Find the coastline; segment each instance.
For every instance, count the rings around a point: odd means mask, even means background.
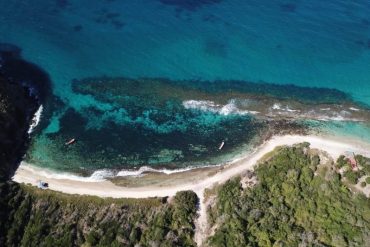
[[[70,194],[91,195],[102,197],[123,198],[138,198],[174,196],[178,191],[187,190],[194,190],[202,200],[204,190],[211,187],[216,184],[220,184],[235,176],[253,168],[257,164],[259,160],[279,146],[291,145],[304,142],[309,142],[311,147],[327,152],[334,160],[346,151],[350,151],[370,157],[370,144],[359,141],[355,139],[346,139],[338,137],[315,135],[302,136],[298,135],[286,135],[284,136],[274,136],[258,147],[251,153],[242,158],[237,159],[225,165],[212,168],[200,168],[196,176],[194,176],[194,170],[180,172],[175,174],[182,178],[180,182],[176,180],[167,183],[157,183],[136,187],[125,187],[114,184],[112,181],[104,180],[99,181],[86,179],[82,180],[77,176],[64,176],[46,169],[31,166],[22,162],[12,179],[16,182],[34,185],[37,185],[37,181],[41,180],[49,183],[49,189]],[[171,175],[163,174],[159,180],[163,180],[163,176],[168,177],[171,181]],[[141,178],[135,177],[139,181]]]

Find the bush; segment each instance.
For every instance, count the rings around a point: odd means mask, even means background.
[[[352,184],[357,184],[358,180],[360,176],[359,173],[351,170],[349,170],[345,172],[344,175],[347,180]]]
[[[110,198],[104,199],[91,196],[81,196],[69,195],[51,191],[38,189],[24,185],[20,186],[14,183],[2,183],[0,187],[0,246],[20,246],[79,246],[83,245],[90,246],[149,246],[153,244],[165,243],[169,246],[196,246],[193,240],[194,230],[194,222],[196,215],[198,199],[195,193],[191,191],[180,192],[176,194],[171,204],[162,198],[142,199],[114,199]]]
[[[336,166],[339,168],[341,168],[349,164],[348,163],[348,162],[344,155],[342,155],[337,159]]]

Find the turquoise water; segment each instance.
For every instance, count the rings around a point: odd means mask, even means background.
[[[179,80],[217,81],[221,84],[229,80],[275,83],[283,85],[292,84],[304,87],[323,87],[341,90],[346,94],[338,94],[340,98],[349,96],[362,104],[370,105],[370,1],[321,1],[315,0],[285,1],[253,1],[231,0],[203,1],[140,0],[134,1],[60,0],[56,1],[0,0],[0,42],[11,43],[21,48],[23,57],[39,66],[49,74],[54,95],[59,100],[54,100],[35,135],[34,142],[29,154],[39,164],[56,167],[61,164],[62,169],[76,170],[77,165],[72,160],[88,164],[87,168],[103,168],[109,163],[113,166],[130,167],[146,164],[173,163],[177,158],[180,162],[197,160],[190,151],[188,157],[185,152],[191,144],[190,137],[180,136],[187,148],[159,135],[165,130],[170,135],[173,131],[186,128],[193,123],[204,123],[201,128],[194,127],[193,137],[203,135],[195,145],[201,150],[200,145],[216,147],[223,138],[238,136],[246,142],[256,136],[263,123],[257,122],[250,134],[242,136],[243,131],[229,131],[233,125],[255,123],[253,116],[221,115],[216,112],[202,112],[182,108],[180,103],[152,108],[152,102],[141,104],[116,103],[97,97],[98,93],[80,93],[73,85],[86,78],[117,77],[139,78],[143,77]],[[56,156],[62,142],[77,135],[87,142],[92,138],[73,131],[78,124],[68,126],[82,116],[83,133],[90,128],[107,127],[107,121],[99,121],[103,116],[116,125],[133,128],[133,119],[143,119],[145,131],[131,136],[136,140],[146,135],[146,131],[157,131],[153,138],[144,139],[147,148],[139,146],[133,149],[139,156],[144,149],[150,153],[143,159],[125,155],[125,150],[112,146],[112,150],[99,149],[99,159],[89,155],[82,157],[80,151],[67,150],[69,159],[63,163],[63,153]],[[157,119],[152,127],[148,125],[149,112],[154,110],[164,119]],[[116,126],[110,132],[106,130],[105,137],[113,138],[112,132],[117,131]],[[207,154],[198,159],[207,161],[212,152],[203,151]],[[209,130],[205,126],[213,126],[208,138],[203,136]],[[290,95],[288,86],[286,91],[279,91],[283,96]],[[122,133],[134,133],[132,129],[128,130],[121,129]],[[170,132],[168,123],[175,125]],[[117,153],[124,153],[119,160]],[[351,132],[352,128],[346,128],[346,132]],[[217,132],[220,137],[213,139]],[[172,113],[164,117],[166,111]],[[230,149],[238,146],[238,141]],[[97,149],[89,151],[97,154]],[[134,105],[136,112],[130,110]]]

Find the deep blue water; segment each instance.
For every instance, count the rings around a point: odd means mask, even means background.
[[[137,0],[133,1],[105,0],[59,0],[55,1],[29,0],[0,0],[0,41],[13,44],[21,48],[23,57],[41,67],[49,74],[55,98],[49,109],[34,139],[34,144],[29,153],[35,163],[55,167],[62,163],[62,169],[76,169],[76,164],[70,160],[78,161],[81,167],[106,167],[108,162],[115,166],[128,167],[161,161],[169,163],[184,156],[187,161],[193,161],[193,153],[186,153],[193,137],[203,135],[195,144],[200,150],[206,146],[215,147],[228,134],[249,140],[257,134],[261,123],[255,123],[252,116],[221,115],[214,112],[196,112],[182,109],[180,104],[158,106],[154,110],[151,100],[148,104],[110,102],[97,97],[99,92],[82,94],[72,86],[85,78],[116,77],[137,77],[164,78],[174,80],[237,80],[283,84],[292,84],[304,87],[323,87],[341,90],[357,101],[370,106],[370,1],[360,0],[355,1],[281,0],[268,1],[262,0]],[[107,138],[102,143],[103,148],[90,150],[94,154],[99,153],[99,159],[89,155],[82,157],[80,151],[68,150],[68,160],[63,152],[57,153],[65,139],[76,136],[86,139],[86,146],[100,146],[94,142],[88,143],[92,133],[85,137],[80,133],[90,128],[97,130],[103,126],[105,132],[97,134]],[[108,145],[115,132],[127,141],[142,140],[145,146],[130,147],[135,151],[125,156],[127,148]],[[179,144],[169,137],[162,136],[161,129],[167,122],[175,125],[168,135],[173,138],[173,131],[186,128],[194,129],[193,136],[178,135]],[[144,130],[137,131],[137,126],[123,121],[128,116],[136,121],[142,120]],[[252,130],[243,136],[243,127],[231,132],[236,123]],[[132,154],[140,155],[145,152],[149,152],[144,160]],[[289,88],[281,93],[289,96]],[[105,117],[110,120],[105,122],[98,121]],[[208,161],[209,156],[198,156]],[[123,153],[119,160],[116,153]],[[190,123],[197,123],[200,127],[195,127]],[[156,111],[153,117],[148,112]],[[171,112],[168,117],[164,112]],[[206,138],[206,131],[211,135]]]

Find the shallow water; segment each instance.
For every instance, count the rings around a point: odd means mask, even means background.
[[[35,133],[29,155],[37,164],[67,170],[89,169],[164,164],[177,167],[184,162],[209,162],[215,153],[206,151],[198,145],[202,145],[217,152],[217,147],[224,138],[236,141],[224,147],[230,152],[243,143],[248,143],[264,125],[251,115],[230,114],[226,115],[219,111],[200,111],[196,109],[184,109],[182,102],[171,101],[162,93],[151,94],[155,98],[145,102],[146,96],[130,101],[113,101],[96,91],[87,93],[81,92],[76,86],[87,78],[99,78],[103,76],[136,78],[145,77],[192,81],[215,81],[216,86],[208,87],[209,91],[199,96],[199,87],[195,89],[198,100],[208,100],[213,89],[228,90],[230,79],[257,83],[264,82],[284,85],[291,84],[299,86],[335,88],[344,92],[335,94],[328,97],[340,101],[351,97],[362,104],[370,106],[370,1],[364,1],[266,1],[240,1],[234,0],[200,1],[142,0],[134,1],[60,0],[54,1],[0,0],[0,41],[14,44],[21,48],[23,57],[41,67],[49,74],[55,99],[49,100],[44,110],[44,118]],[[303,100],[321,101],[320,90],[305,90],[288,86],[283,90],[272,90],[261,87],[253,93],[270,93],[274,97],[287,98],[297,97]],[[62,144],[74,136],[80,140],[73,147],[66,149]],[[173,95],[179,99],[192,100],[191,94],[181,91],[184,95]],[[358,128],[346,127],[337,128],[347,133],[358,132]],[[203,150],[203,154],[195,156],[193,150]],[[190,134],[182,131],[189,128],[195,131]],[[159,94],[163,102],[154,102]],[[101,140],[101,148],[94,138]],[[174,135],[172,131],[179,131],[180,135]],[[239,124],[244,128],[234,128]]]

